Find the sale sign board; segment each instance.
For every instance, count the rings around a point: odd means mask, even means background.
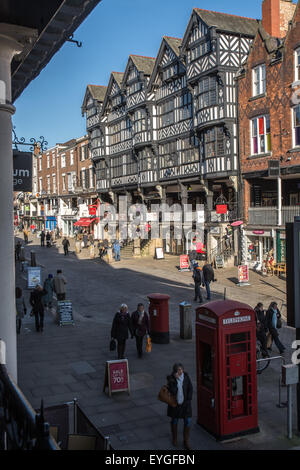
[[[238,268],[238,279],[239,285],[249,285],[249,273],[248,266],[246,265],[239,265]]]
[[[180,270],[189,270],[189,259],[188,255],[181,255],[180,258]]]
[[[106,366],[105,379],[103,391],[108,387],[109,395],[110,396],[115,392],[121,392],[126,391],[130,394],[129,376],[128,359],[123,359],[121,360],[116,360],[106,361]]]

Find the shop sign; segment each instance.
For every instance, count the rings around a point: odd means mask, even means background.
[[[122,392],[126,391],[130,394],[129,377],[128,359],[124,359],[122,360],[116,360],[106,361],[106,366],[104,386],[103,391],[108,387],[109,395],[115,392]]]
[[[238,266],[238,281],[240,284],[244,283],[248,283],[249,281],[249,273],[248,266],[246,265],[242,265]]]
[[[13,150],[13,190],[17,191],[32,192],[32,152],[24,152]]]
[[[90,205],[89,208],[89,215],[95,216],[97,211],[97,206],[95,205]]]
[[[216,213],[219,214],[227,214],[227,205],[225,204],[219,204],[217,205],[216,206]]]
[[[253,234],[257,235],[261,235],[265,233],[263,230],[256,230],[252,232]]]
[[[180,270],[189,270],[189,259],[188,255],[181,255],[180,258]]]
[[[238,323],[246,322],[251,321],[251,316],[241,316],[243,317],[239,317],[223,319],[223,323],[224,325]]]
[[[203,210],[197,211],[197,223],[200,224],[204,224],[205,220],[205,213],[204,208]]]

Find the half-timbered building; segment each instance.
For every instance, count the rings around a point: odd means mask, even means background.
[[[258,26],[257,20],[194,8],[182,42],[181,55],[186,65],[186,75],[187,85],[193,97],[193,125],[195,136],[199,141],[200,161],[200,174],[201,180],[205,187],[207,210],[207,228],[214,236],[208,238],[208,250],[216,247],[227,223],[238,217],[236,210],[238,199],[238,181],[239,169],[237,139],[237,102],[235,76],[240,67],[246,61],[250,46],[255,36]],[[215,212],[218,205],[227,205],[228,213],[220,215]]]

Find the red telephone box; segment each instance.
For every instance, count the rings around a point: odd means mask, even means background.
[[[258,432],[256,359],[256,326],[254,310],[246,304],[229,300],[221,300],[208,303],[196,309],[196,334],[197,378],[198,423],[220,440],[222,440],[249,433]]]
[[[168,304],[170,297],[169,295],[165,294],[154,293],[147,296],[150,302],[149,306],[150,326],[150,333],[151,339],[154,343],[165,344],[169,343],[169,306]]]

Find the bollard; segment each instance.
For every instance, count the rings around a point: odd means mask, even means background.
[[[189,303],[184,301],[179,304],[180,314],[180,338],[185,339],[192,339],[192,307]]]
[[[298,365],[294,364],[288,364],[286,365],[282,365],[282,383],[287,386],[288,409],[287,410],[287,437],[292,440],[292,385],[298,384],[299,380],[299,376]]]
[[[35,251],[31,251],[30,253],[31,257],[31,265],[32,267],[36,267],[36,255]]]

